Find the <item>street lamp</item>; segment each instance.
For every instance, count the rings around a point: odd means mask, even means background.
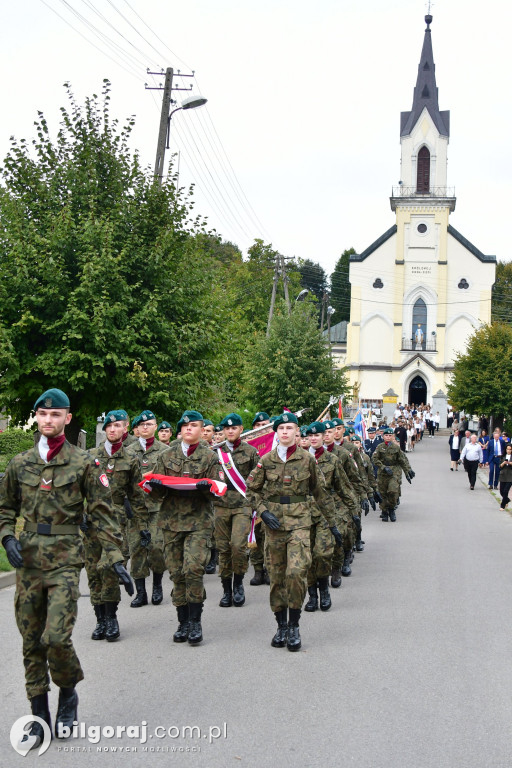
[[[183,100],[181,106],[176,108],[170,112],[167,123],[167,139],[166,148],[169,149],[169,144],[170,124],[172,116],[177,112],[183,110],[195,109],[204,105],[207,103],[207,99],[201,96],[190,96]]]
[[[164,166],[165,150],[169,149],[170,129],[171,118],[177,111],[194,109],[202,106],[207,103],[207,99],[199,95],[190,96],[183,100],[181,106],[168,113],[169,106],[171,102],[172,78],[172,68],[167,69],[166,81],[160,126],[154,175],[161,186],[163,176]]]
[[[306,288],[301,291],[296,298],[295,301],[296,302],[304,300],[306,296],[309,292],[309,289]]]
[[[329,350],[332,357],[331,336],[331,318],[333,314],[334,314],[336,310],[332,306],[328,306],[327,311],[327,326],[328,332]]]

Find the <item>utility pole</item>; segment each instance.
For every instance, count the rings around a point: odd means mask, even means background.
[[[328,299],[328,295],[326,291],[324,291],[322,299],[321,323],[321,329],[319,330],[323,331],[324,325],[325,308],[327,304]]]
[[[276,254],[275,265],[275,270],[274,274],[272,292],[270,308],[266,334],[267,338],[269,337],[272,318],[274,310],[277,286],[279,279],[279,268],[280,258],[279,254]]]
[[[171,102],[171,98],[173,75],[173,68],[169,67],[166,70],[163,93],[161,114],[154,175],[161,187],[164,171],[165,149],[166,149],[169,126],[169,118]]]
[[[286,273],[285,262],[284,256],[281,256],[282,273],[284,289],[285,300],[288,308],[288,314],[291,315],[291,309],[289,296],[288,289],[288,278]]]

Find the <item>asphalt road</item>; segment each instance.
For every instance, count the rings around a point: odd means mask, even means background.
[[[405,485],[397,523],[382,523],[372,511],[364,523],[365,552],[356,555],[353,572],[339,590],[332,590],[333,608],[327,613],[302,614],[302,651],[296,654],[269,646],[276,624],[268,605],[268,587],[246,587],[247,601],[243,608],[219,609],[221,590],[218,576],[207,576],[208,597],[203,617],[204,644],[197,648],[172,643],[171,637],[177,623],[167,587],[164,604],[135,610],[125,598],[120,608],[121,640],[114,644],[88,639],[95,623],[84,580],[74,641],[87,677],[79,686],[79,720],[86,726],[140,726],[147,722],[148,739],[102,736],[97,744],[95,733],[52,744],[44,755],[17,756],[9,742],[11,723],[30,711],[25,697],[20,638],[13,617],[13,586],[0,591],[0,623],[2,658],[0,765],[52,766],[169,765],[216,768],[229,766],[303,768],[353,765],[362,768],[505,768],[512,766],[512,619],[512,520],[480,480],[472,493],[464,472],[450,473],[447,438],[425,439],[410,459],[417,474],[412,486]],[[50,705],[55,712],[58,692],[52,688]]]

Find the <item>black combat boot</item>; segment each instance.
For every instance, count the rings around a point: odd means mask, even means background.
[[[351,569],[351,551],[344,553],[344,559],[341,571],[341,574],[346,577],[350,576],[352,572]],[[332,580],[331,583],[332,585]]]
[[[388,520],[388,513],[387,509],[385,512],[384,509],[381,515],[381,518],[383,522],[387,522]]]
[[[262,585],[265,583],[264,578],[264,574],[263,570],[257,570],[255,569],[254,575],[251,579],[249,583],[253,586],[257,586]]]
[[[301,647],[301,640],[299,630],[299,621],[301,613],[301,609],[294,609],[290,608],[289,611],[288,634],[287,641],[287,647],[289,651],[298,651]]]
[[[308,612],[315,612],[318,608],[318,594],[316,586],[308,587],[309,600],[305,606],[304,610]]]
[[[222,585],[224,593],[219,603],[219,607],[231,607],[233,604],[232,577],[222,579]]]
[[[328,577],[323,577],[318,580],[320,595],[320,607],[321,611],[326,611],[330,609],[332,605],[331,599],[328,586]]]
[[[201,643],[203,639],[201,621],[201,616],[203,607],[203,603],[188,603],[189,623],[188,640],[189,644],[194,645]]]
[[[331,585],[333,588],[337,588],[341,587],[342,580],[341,575],[342,577],[342,570],[338,567],[333,567],[331,574]]]
[[[77,719],[78,695],[75,688],[60,688],[57,713],[55,727],[55,736],[58,738],[68,738],[73,729],[73,721]],[[63,732],[63,728],[70,729]]]
[[[179,625],[176,631],[173,636],[173,641],[178,643],[182,643],[187,641],[189,632],[189,614],[188,605],[183,605],[181,606],[177,606],[177,613]]]
[[[105,612],[106,620],[105,637],[109,643],[118,639],[120,635],[119,625],[117,618],[117,612],[118,602],[107,602],[105,605]]]
[[[233,605],[237,607],[243,606],[245,602],[245,595],[243,583],[243,575],[234,574],[233,581]]]
[[[205,572],[207,574],[213,574],[216,572],[216,568],[218,553],[218,549],[212,549],[209,563],[206,565]]]
[[[274,614],[278,624],[278,629],[271,641],[271,646],[281,648],[285,647],[287,642],[288,627],[287,620],[287,610],[286,608],[279,611]]]
[[[395,509],[391,509],[389,512],[389,520],[393,522],[396,522],[396,518]]]
[[[104,603],[100,605],[95,605],[93,606],[95,614],[97,619],[97,623],[95,628],[91,636],[91,640],[101,640],[105,638],[105,608]]]
[[[148,604],[148,599],[146,590],[145,585],[145,578],[138,578],[140,579],[135,579],[136,595],[134,599],[130,603],[131,607],[139,607],[144,606]]]
[[[163,592],[162,583],[163,573],[157,573],[153,572],[153,578],[152,599],[151,601],[153,605],[158,605],[162,603],[163,599]]]
[[[267,585],[270,585],[270,577],[268,571],[266,567],[264,567],[263,572],[264,579],[264,583]]]
[[[46,693],[35,695],[30,700],[32,714],[44,720],[49,725],[51,735],[51,717],[48,704],[48,694]],[[37,722],[34,722],[31,727],[29,732],[23,737],[22,742],[27,741],[29,737],[37,737],[31,749],[37,749],[42,743],[44,739],[44,733],[43,726]]]
[[[359,530],[355,546],[357,552],[361,552],[364,551],[364,543],[361,538],[361,533]]]

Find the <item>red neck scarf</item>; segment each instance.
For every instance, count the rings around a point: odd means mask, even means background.
[[[155,438],[153,437],[146,439],[146,450],[152,446],[155,441]]]
[[[318,460],[324,452],[324,446],[321,446],[315,450],[315,458]]]
[[[122,447],[123,441],[123,437],[119,442],[113,443],[111,443],[111,455],[113,455]]]
[[[239,447],[241,443],[241,439],[239,438],[233,442],[233,450],[235,450]]]
[[[123,442],[127,439],[129,435],[128,431],[124,433],[121,439],[121,442]]]
[[[60,451],[66,439],[65,434],[63,434],[57,437],[49,437],[47,438],[49,449],[47,456],[47,462],[51,461]]]
[[[197,448],[199,444],[200,443],[195,443],[197,444],[190,445],[188,446],[187,453],[187,457],[189,457],[194,453]]]
[[[287,449],[286,460],[288,461],[290,458],[295,452],[297,448],[297,445],[294,444],[294,445],[288,447]]]
[[[334,448],[335,443],[331,443],[330,445],[325,445],[325,449],[326,448],[328,452],[332,453]]]

